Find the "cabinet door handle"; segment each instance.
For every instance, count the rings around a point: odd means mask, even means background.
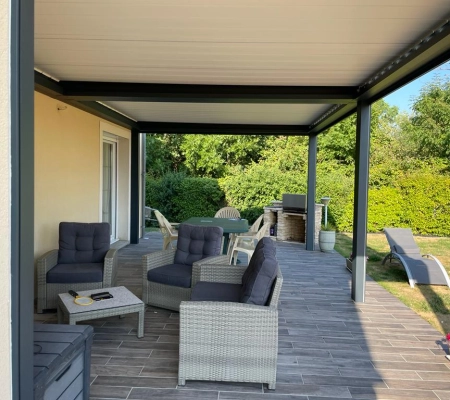
[[[67,372],[71,367],[72,364],[68,365],[55,380],[55,381],[59,381]]]

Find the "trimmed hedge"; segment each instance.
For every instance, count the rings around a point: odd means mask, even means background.
[[[282,172],[277,168],[262,164],[253,164],[246,171],[234,170],[232,175],[219,179],[219,185],[226,195],[227,204],[236,208],[240,211],[242,217],[248,219],[250,223],[257,219],[263,212],[263,207],[269,205],[272,200],[281,200],[283,193],[306,193],[306,183],[304,179],[299,179],[299,174],[293,171]]]
[[[444,236],[450,236],[450,176],[446,176],[427,173],[422,173],[399,179],[397,185],[403,197],[402,224],[411,228],[415,233]]]
[[[237,207],[243,218],[247,218],[251,224],[263,211],[263,207],[269,205],[271,200],[281,200],[283,193],[306,193],[306,179],[304,175],[294,171],[281,171],[275,167],[259,164],[254,164],[244,171],[235,169],[232,174],[218,180],[210,178],[191,178],[182,173],[170,173],[159,179],[147,178],[146,205],[157,208],[171,221],[182,221],[194,216],[213,216],[218,209],[226,205]],[[410,227],[415,234],[450,236],[450,176],[423,172],[412,175],[398,177],[394,187],[385,186],[368,190],[368,232],[380,232],[385,227]],[[344,175],[340,169],[318,170],[317,179],[317,203],[323,195],[332,197],[328,210],[328,220],[336,226],[338,230],[351,232],[353,228],[353,177]]]
[[[446,236],[450,236],[450,177],[446,176],[424,173],[398,178],[395,187],[382,187],[378,189],[369,189],[368,196],[368,232],[381,232],[384,227],[410,227],[415,234]],[[339,230],[351,232],[353,227],[353,194],[352,194],[341,217],[336,224]]]
[[[157,209],[170,221],[180,222],[195,216],[214,216],[217,210],[224,205],[225,196],[223,192],[219,187],[216,179],[208,178],[195,178],[189,177],[184,173],[169,173],[158,179],[153,179],[147,175],[146,186],[146,205]]]
[[[401,221],[403,198],[398,188],[384,187],[377,189],[369,189],[368,196],[368,232],[378,232],[382,231],[384,227],[398,227],[402,225],[402,219]],[[353,228],[353,193],[352,193],[337,224],[338,229],[342,231],[351,232]]]
[[[316,203],[320,203],[320,198],[327,196],[331,198],[328,208],[328,221],[340,230],[339,222],[341,219],[347,205],[352,201],[354,181],[352,177],[344,175],[339,170],[321,171],[319,168],[317,172],[316,193]],[[322,223],[324,223],[324,212],[322,212]]]

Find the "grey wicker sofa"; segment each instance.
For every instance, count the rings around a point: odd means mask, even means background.
[[[143,303],[167,309],[178,311],[181,301],[190,299],[192,287],[192,271],[193,265],[203,262],[214,263],[222,263],[227,262],[227,256],[220,256],[223,233],[223,229],[219,227],[209,227],[186,224],[180,224],[178,232],[177,248],[159,251],[142,256],[143,266]]]
[[[257,248],[250,261],[249,266],[231,265],[209,265],[205,263],[194,266],[192,301],[182,301],[180,308],[180,341],[178,383],[183,386],[187,380],[231,381],[267,383],[269,389],[275,389],[278,346],[278,314],[277,307],[283,279],[277,262],[274,266],[275,253],[269,244],[273,244],[270,238],[262,238],[258,244]],[[259,289],[255,289],[255,283],[259,280]],[[269,273],[263,269],[269,264]]]
[[[60,222],[59,227],[59,249],[49,251],[37,259],[37,289],[38,293],[37,306],[37,312],[41,313],[46,309],[55,309],[57,305],[57,297],[59,293],[64,293],[70,290],[78,291],[111,287],[115,285],[117,270],[117,249],[110,249],[110,223],[92,223]]]

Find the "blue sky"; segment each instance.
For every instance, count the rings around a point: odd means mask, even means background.
[[[438,77],[450,79],[450,62],[448,62],[422,76],[387,96],[384,99],[389,105],[398,107],[400,112],[410,112],[410,108],[414,97],[418,96],[422,87],[434,79]]]

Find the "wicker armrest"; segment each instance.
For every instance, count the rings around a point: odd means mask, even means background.
[[[47,272],[53,268],[57,264],[58,258],[58,249],[49,251],[42,256],[37,259],[37,268],[36,272],[37,278],[37,291],[38,297],[37,312],[42,313],[44,308],[46,308],[47,301],[46,282],[46,278]]]
[[[111,287],[115,286],[116,282],[117,273],[118,267],[118,262],[117,249],[109,249],[106,255],[104,260],[103,281],[103,287]]]
[[[246,265],[233,265],[203,264],[194,264],[192,272],[192,288],[198,281],[215,282],[241,284],[242,282],[242,277],[247,267]]]
[[[37,259],[37,269],[38,275],[41,274],[47,275],[45,274],[56,265],[58,260],[58,251],[59,250],[56,249],[49,251]]]
[[[144,277],[147,273],[150,269],[153,269],[164,265],[173,264],[174,259],[176,250],[174,249],[170,249],[166,250],[162,250],[147,254],[142,256]]]
[[[217,256],[213,256],[205,258],[195,262],[193,265],[198,265],[209,264],[207,265],[215,264],[219,264],[224,265],[229,263],[229,259],[228,255],[221,255]]]

